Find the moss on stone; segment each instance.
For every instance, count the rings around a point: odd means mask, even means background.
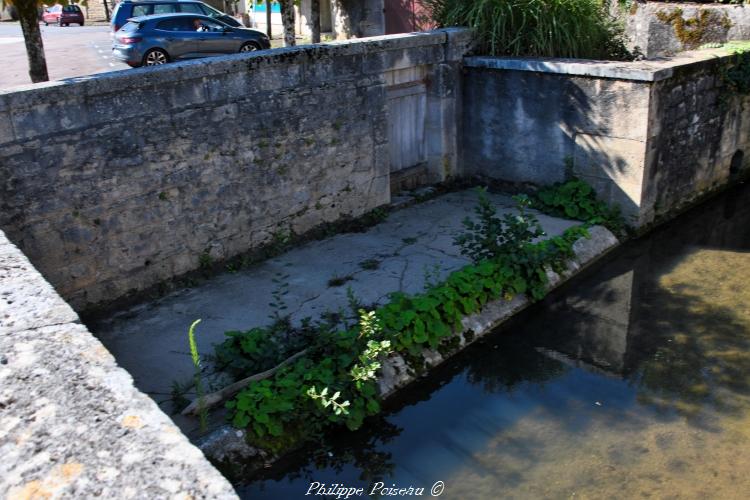
[[[683,18],[683,10],[680,8],[675,8],[670,12],[662,10],[657,12],[656,16],[661,22],[672,25],[678,39],[685,49],[694,49],[707,42],[717,41],[715,35],[719,32],[725,33],[732,25],[731,21],[726,13],[720,13],[714,10],[704,9],[699,10],[697,16],[687,19]]]

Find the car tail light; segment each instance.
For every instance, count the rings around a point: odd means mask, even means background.
[[[120,41],[125,44],[131,44],[140,42],[143,39],[140,37],[124,37],[120,38]]]
[[[122,27],[120,26],[115,24],[113,28],[113,31],[116,32]]]

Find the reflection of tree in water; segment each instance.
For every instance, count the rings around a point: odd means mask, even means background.
[[[481,386],[487,393],[511,392],[519,383],[532,383],[541,384],[560,375],[568,369],[565,365],[546,356],[533,349],[517,335],[509,335],[506,330],[512,331],[512,325],[477,346],[478,355],[471,358],[468,362],[466,368],[467,379],[471,384]]]
[[[687,257],[659,283],[646,284],[639,293],[639,309],[634,326],[640,334],[636,336],[642,345],[635,348],[629,355],[632,372],[629,377],[639,388],[638,393],[639,401],[667,410],[674,410],[688,417],[697,417],[707,409],[735,415],[747,411],[750,392],[750,322],[744,305],[750,297],[743,281],[748,265],[747,255],[727,252],[699,251]]]

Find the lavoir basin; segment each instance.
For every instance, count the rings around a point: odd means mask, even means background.
[[[452,359],[388,403],[388,412],[355,433],[341,429],[255,475],[236,478],[235,485],[243,498],[344,498],[343,488],[353,488],[351,498],[397,494],[455,499],[606,498],[747,498],[750,493],[750,249],[750,186],[738,185],[641,238],[624,245],[573,280]]]

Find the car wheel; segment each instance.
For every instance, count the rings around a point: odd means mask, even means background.
[[[84,22],[81,22],[80,25],[82,28],[84,26]]]
[[[242,53],[255,51],[260,49],[259,45],[254,42],[246,42],[240,47],[239,52]]]
[[[161,49],[151,49],[144,55],[143,62],[143,66],[150,66],[161,65],[165,64],[169,62],[169,57],[166,52]]]

